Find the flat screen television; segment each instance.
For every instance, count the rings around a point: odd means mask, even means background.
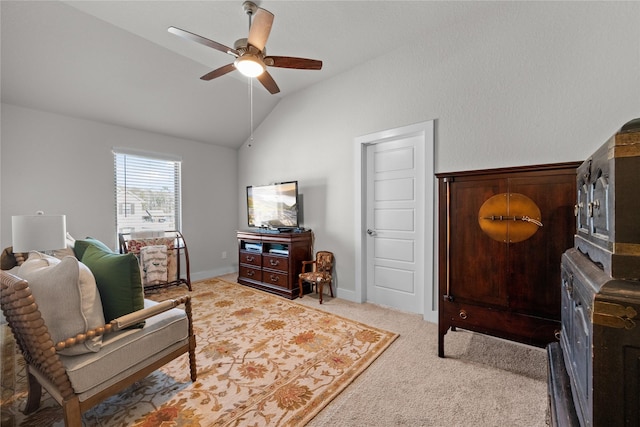
[[[298,185],[297,180],[267,185],[255,186],[247,186],[247,202],[248,226],[253,228],[292,229],[299,226],[298,195]]]

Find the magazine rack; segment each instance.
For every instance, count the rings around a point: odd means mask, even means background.
[[[119,233],[119,249],[120,253],[134,253],[140,259],[140,252],[142,247],[162,245],[166,246],[167,260],[167,280],[149,284],[143,283],[144,291],[177,285],[186,284],[189,290],[192,290],[190,275],[190,267],[188,249],[184,238],[181,232],[176,230],[170,231],[137,232],[127,233]],[[184,255],[184,264],[181,256]]]

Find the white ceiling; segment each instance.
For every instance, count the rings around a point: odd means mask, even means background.
[[[198,78],[206,73],[232,61],[233,57],[168,33],[168,26],[175,26],[229,46],[248,34],[248,17],[244,14],[241,1],[13,1],[1,0],[1,88],[2,102],[170,135],[176,137],[236,148],[246,141],[250,133],[249,82],[236,71],[206,83]],[[282,92],[271,96],[258,82],[253,89],[253,122],[256,127],[283,97],[330,78],[395,49],[414,43],[417,49],[436,31],[442,31],[460,22],[471,22],[478,13],[490,13],[492,2],[391,1],[265,1],[256,3],[276,15],[267,45],[268,54],[303,57],[323,60],[323,70],[317,71],[268,68]]]

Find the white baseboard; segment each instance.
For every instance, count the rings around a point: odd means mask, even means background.
[[[338,288],[336,291],[336,296],[339,298],[350,301],[350,302],[361,303],[366,302],[357,298],[356,292],[352,290],[346,290]],[[438,324],[438,312],[429,310],[423,313],[423,320],[431,323]]]
[[[362,303],[356,297],[356,292],[352,290],[348,290],[337,288],[336,291],[336,297],[349,301],[358,303]]]

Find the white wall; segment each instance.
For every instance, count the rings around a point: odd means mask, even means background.
[[[3,248],[11,245],[11,215],[33,214],[40,209],[49,214],[65,214],[67,218],[67,229],[75,238],[96,237],[116,250],[113,163],[112,147],[126,147],[182,156],[183,231],[190,253],[192,280],[204,278],[235,271],[237,245],[235,234],[237,219],[237,150],[196,142],[28,109],[2,103],[1,132],[1,229],[0,240]],[[229,257],[223,261],[222,254],[225,250]]]
[[[235,229],[246,225],[245,185],[297,179],[303,196],[304,225],[315,230],[315,249],[329,249],[336,252],[338,287],[353,291],[355,274],[354,211],[354,137],[432,119],[436,120],[436,172],[440,172],[580,160],[588,156],[627,120],[640,116],[640,2],[495,2],[486,14],[410,41],[388,54],[316,86],[284,98],[256,131],[251,149],[244,145],[239,152],[151,133],[45,113],[2,104],[0,245],[10,246],[10,215],[42,211],[67,214],[69,232],[77,236],[91,235],[106,241],[113,239],[114,220],[111,148],[120,145],[183,156],[184,230],[191,252],[194,272],[206,276],[237,268]],[[221,260],[221,252],[228,251],[228,260]]]
[[[432,119],[436,120],[436,172],[441,172],[584,160],[625,122],[640,115],[640,3],[630,2],[496,2],[492,13],[433,34],[425,34],[422,40],[409,40],[395,51],[316,86],[283,99],[255,132],[252,147],[244,146],[239,151],[239,194],[249,185],[297,179],[304,197],[304,225],[315,231],[315,248],[335,251],[339,290],[353,291],[355,278],[354,205],[354,137]],[[246,224],[245,202],[242,196],[239,203],[239,225]]]

